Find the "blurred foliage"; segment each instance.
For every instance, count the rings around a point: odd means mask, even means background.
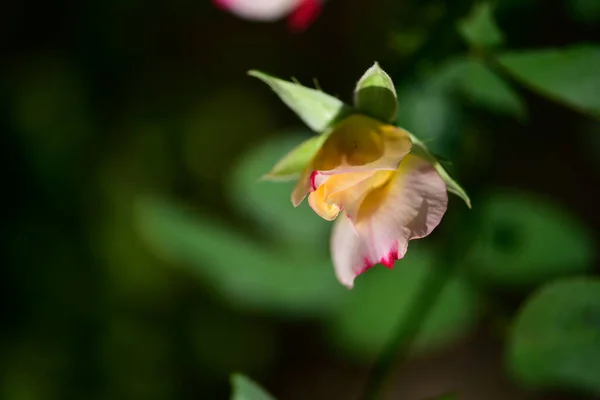
[[[572,47],[558,50],[544,50],[524,51],[512,53],[505,53],[497,58],[500,65],[522,82],[544,95],[554,99],[584,112],[588,112],[596,117],[600,117],[600,77],[597,71],[600,69],[600,46],[588,45],[577,45]]]
[[[233,388],[233,395],[230,400],[273,400],[273,397],[267,393],[254,382],[248,378],[242,375],[233,375],[231,379]]]
[[[495,47],[501,45],[504,40],[504,36],[496,24],[493,14],[493,9],[489,2],[481,2],[475,4],[468,16],[457,24],[458,30],[465,40],[471,45],[475,47]]]
[[[600,394],[600,332],[598,326],[600,319],[600,280],[596,279],[577,277],[554,281],[543,286],[528,299],[516,317],[514,328],[509,340],[508,362],[512,368],[513,373],[521,380],[530,386],[546,388],[565,388],[577,391],[588,391],[596,394]]]
[[[481,229],[469,257],[473,273],[488,282],[516,289],[525,287],[531,288],[547,280],[557,277],[583,273],[590,271],[597,253],[594,239],[585,225],[567,211],[549,199],[544,199],[532,194],[498,190],[490,195],[481,205]]]
[[[419,293],[423,286],[435,279],[433,275],[440,274],[444,267],[437,265],[431,250],[419,243],[412,243],[410,251],[394,270],[377,269],[360,277],[359,284],[345,298],[343,303],[336,311],[330,322],[329,336],[334,344],[340,348],[342,354],[352,354],[369,359],[377,356],[399,328],[399,321],[405,321],[409,309],[416,306]],[[453,340],[465,333],[476,320],[478,299],[474,289],[462,275],[456,275],[447,283],[427,317],[417,339],[414,344],[414,351],[432,350]]]
[[[351,364],[363,373],[395,331],[413,322],[404,319],[423,283],[447,267],[455,272],[440,294],[411,350],[412,360],[491,330],[506,346],[506,370],[515,385],[532,389],[528,397],[561,389],[568,400],[579,393],[599,393],[600,343],[597,233],[600,227],[594,190],[599,183],[600,49],[600,8],[598,0],[445,2],[435,0],[394,2],[327,1],[321,17],[301,36],[287,31],[284,23],[256,24],[218,11],[208,2],[102,2],[87,0],[81,3],[11,2],[0,16],[0,30],[7,44],[0,68],[0,123],[4,171],[9,180],[3,202],[4,255],[0,292],[3,328],[0,334],[0,398],[11,400],[228,398],[230,372],[249,373],[275,392],[297,393],[297,398],[329,398],[314,392],[304,379],[316,370],[327,385],[333,375],[349,388],[356,375],[346,376],[335,366]],[[431,238],[412,244],[409,253],[390,270],[378,267],[357,279],[355,289],[348,291],[335,280],[328,252],[329,224],[316,216],[305,203],[295,210],[288,201],[293,183],[260,181],[280,158],[348,109],[357,80],[376,59],[395,82],[399,104],[397,122],[427,144],[445,169],[471,194],[473,209],[467,212],[461,201],[451,196],[448,215]],[[308,83],[316,77],[324,89],[305,89],[324,106],[301,122],[272,94],[246,73],[253,68]],[[272,398],[239,374],[233,378],[234,400],[262,400]],[[466,251],[453,261],[445,259],[450,241]],[[282,82],[260,75],[277,92]],[[287,96],[285,101],[295,110],[306,106]],[[465,231],[473,231],[474,243],[464,243]],[[297,173],[297,158],[284,171]],[[474,372],[471,382],[488,382]],[[429,369],[420,373],[429,381]]]

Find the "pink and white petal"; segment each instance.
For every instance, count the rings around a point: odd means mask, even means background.
[[[363,272],[363,265],[360,259],[360,253],[361,241],[354,227],[347,217],[341,215],[334,223],[330,246],[332,259],[336,276],[341,283],[350,289],[353,287],[355,277]]]
[[[402,162],[398,170],[386,185],[374,190],[367,195],[361,204],[355,224],[357,230],[365,243],[372,243],[375,250],[370,255],[369,260],[374,262],[389,255],[385,250],[395,246],[397,250],[397,260],[405,255],[409,240],[422,238],[428,235],[437,227],[446,211],[448,199],[446,184],[431,164],[425,160],[413,155],[408,155]]]
[[[298,7],[302,0],[213,0],[214,4],[218,7],[226,10],[241,18],[259,21],[274,21],[282,18]]]
[[[387,184],[374,190],[365,197],[360,207],[356,221],[351,221],[347,218],[338,218],[334,227],[331,244],[332,257],[337,276],[341,283],[351,288],[355,277],[378,263],[392,268],[395,260],[403,258],[407,250],[409,240],[425,237],[439,224],[446,210],[447,204],[447,193],[445,184],[431,165],[422,159],[411,155],[406,157],[398,170]]]

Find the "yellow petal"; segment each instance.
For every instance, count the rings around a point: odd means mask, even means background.
[[[371,192],[387,183],[394,175],[395,171],[382,170],[380,171],[373,171],[366,173],[351,173],[335,175],[324,183],[326,194],[325,200],[329,203],[337,204],[344,209],[345,212],[352,221],[356,219],[361,205],[363,201]],[[340,183],[334,186],[331,181],[336,178],[343,183],[349,183],[351,177],[354,177],[353,185],[349,184],[345,186]],[[363,179],[357,179],[362,175]]]
[[[359,172],[380,169],[395,170],[404,156],[410,152],[412,146],[412,142],[407,132],[394,126],[382,123],[374,119],[360,115],[354,115],[347,118],[338,124],[317,153],[313,162],[313,168],[327,174],[333,174],[341,172]]]
[[[310,193],[308,200],[311,207],[316,213],[324,219],[330,221],[336,218],[340,211],[340,207],[335,204],[331,204],[325,201],[325,185],[321,185],[314,191]]]
[[[328,136],[321,148],[302,173],[292,193],[291,199],[294,206],[298,206],[309,191],[316,189],[317,185],[311,188],[312,177],[326,175],[330,176],[343,173],[373,172],[379,170],[395,171],[403,157],[411,151],[412,142],[408,133],[401,129],[391,125],[384,124],[374,119],[361,115],[352,115],[339,123]]]

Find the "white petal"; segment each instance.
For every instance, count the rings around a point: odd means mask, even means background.
[[[297,7],[301,0],[215,0],[216,4],[221,7],[228,10],[232,13],[241,18],[259,21],[272,21],[280,19],[288,14]]]
[[[333,226],[331,244],[331,254],[336,275],[338,280],[344,285],[349,288],[353,287],[355,277],[362,272],[362,264],[355,259],[358,257],[358,250],[360,246],[360,239],[352,224],[347,217],[344,215],[336,219]]]

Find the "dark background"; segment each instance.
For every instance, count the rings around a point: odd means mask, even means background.
[[[452,57],[479,54],[466,44],[455,25],[470,12],[473,2],[331,0],[307,32],[290,33],[284,21],[269,24],[244,21],[214,8],[208,1],[26,1],[4,3],[0,12],[2,154],[5,190],[2,199],[3,264],[1,277],[0,398],[11,400],[64,399],[228,399],[230,374],[242,371],[261,383],[280,399],[348,399],[359,394],[375,357],[398,322],[425,270],[437,268],[429,258],[453,235],[466,229],[479,246],[460,263],[461,279],[426,330],[431,334],[391,376],[388,399],[420,399],[450,391],[465,399],[576,399],[579,395],[569,389],[531,388],[519,382],[506,359],[507,337],[515,311],[539,285],[558,277],[597,272],[598,189],[600,166],[600,126],[597,119],[548,99],[505,75],[505,81],[523,101],[525,115],[472,96],[429,88],[428,84]],[[439,232],[412,245],[408,255],[392,272],[380,267],[357,279],[357,287],[349,292],[336,282],[327,254],[327,224],[304,208],[296,211],[288,202],[290,185],[254,182],[309,131],[265,85],[245,74],[253,68],[312,86],[315,77],[323,90],[351,103],[354,83],[377,60],[396,82],[400,100],[400,123],[422,138],[432,138],[435,151],[452,162],[451,171],[472,196],[472,212],[455,196]],[[495,14],[509,50],[566,46],[600,39],[600,11],[596,1],[500,1]],[[382,292],[377,282],[396,281]]]

